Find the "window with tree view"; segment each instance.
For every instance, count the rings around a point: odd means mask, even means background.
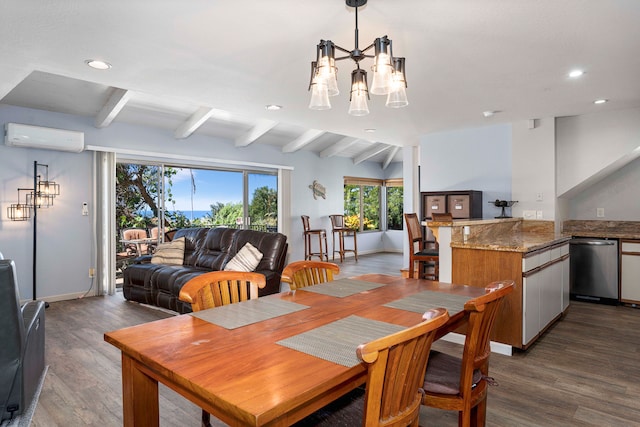
[[[386,180],[351,177],[344,177],[344,210],[346,226],[361,231],[377,231],[385,229],[394,230],[403,230],[403,194],[402,179]]]

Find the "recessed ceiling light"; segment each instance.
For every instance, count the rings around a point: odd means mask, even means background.
[[[606,99],[599,99],[594,101],[594,104],[603,104],[609,101]]]
[[[488,117],[486,118],[493,116],[498,111],[488,110],[482,113],[484,117]]]
[[[85,61],[85,64],[95,69],[104,70],[112,68],[111,64],[100,60],[94,60],[90,59]]]
[[[363,130],[368,133],[372,133],[376,132],[376,129],[374,128],[367,128]]]
[[[571,78],[577,78],[585,74],[583,70],[575,69],[577,70],[573,70],[567,75]]]
[[[265,109],[270,111],[274,111],[282,109],[283,107],[279,105],[273,104],[269,104],[265,106]]]

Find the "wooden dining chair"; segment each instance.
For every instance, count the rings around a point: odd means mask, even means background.
[[[328,261],[328,249],[326,233],[326,229],[312,229],[310,226],[310,220],[308,215],[301,215],[303,226],[303,235],[305,246],[305,260],[310,260],[314,256],[318,256],[321,261]],[[314,253],[312,250],[312,237],[316,235],[318,239],[319,251]]]
[[[340,257],[340,262],[344,261],[346,251],[347,252],[353,252],[356,261],[358,261],[357,244],[357,230],[345,226],[344,215],[338,214],[333,215],[329,215],[332,226],[332,249],[333,253],[332,257],[335,261],[335,253],[338,252]],[[347,249],[345,245],[345,238],[349,237],[353,238],[353,245],[352,249]],[[335,243],[336,233],[338,236],[338,250],[335,249]]]
[[[266,287],[266,277],[260,273],[250,272],[228,271],[214,271],[191,278],[180,290],[179,299],[191,304],[193,312],[258,298],[258,289]],[[202,427],[211,427],[210,414],[202,409]]]
[[[340,267],[336,264],[327,262],[319,261],[303,260],[305,261],[296,261],[289,264],[284,268],[281,278],[282,282],[288,283],[291,290],[293,290],[321,283],[329,282],[334,280],[334,275],[340,274]]]
[[[421,389],[432,343],[437,329],[446,323],[449,318],[447,310],[443,308],[436,308],[426,312],[421,323],[398,332],[360,345],[356,351],[358,358],[367,365],[366,389],[363,396],[358,389],[349,394],[355,398],[339,399],[345,403],[340,406],[331,404],[326,406],[331,410],[322,409],[298,422],[295,427],[347,425],[352,426],[360,424],[366,427],[381,426],[418,426],[420,405],[422,400]]]
[[[421,223],[416,213],[405,213],[404,216],[408,234],[409,246],[409,266],[408,277],[413,279],[416,267],[416,263],[418,263],[419,278],[423,278],[430,277],[434,280],[438,280],[439,274],[439,252],[438,248],[430,249],[425,248],[424,238]],[[427,267],[433,266],[433,274],[427,273]]]
[[[463,321],[466,325],[466,336],[461,358],[437,351],[431,351],[424,381],[422,404],[427,406],[441,409],[458,411],[458,425],[466,427],[471,426],[485,426],[488,382],[493,379],[488,378],[491,332],[502,301],[514,289],[514,281],[495,281],[485,288],[488,293],[465,303]]]

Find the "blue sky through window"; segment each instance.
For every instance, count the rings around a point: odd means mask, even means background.
[[[243,198],[243,172],[192,169],[195,183],[195,192],[193,196],[193,211],[210,211],[210,205],[219,202],[224,204],[231,203],[241,203]],[[171,188],[175,205],[169,204],[165,207],[170,211],[179,210],[185,212],[192,210],[191,194],[192,182],[189,168],[176,168],[178,173],[172,177],[173,184]],[[265,186],[277,190],[277,176],[255,173],[250,173],[249,186],[249,196],[251,197],[256,188]]]

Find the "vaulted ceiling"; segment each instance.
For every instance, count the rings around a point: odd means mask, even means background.
[[[355,13],[343,0],[305,1],[280,0],[239,2],[208,0],[179,1],[3,0],[0,21],[0,103],[93,117],[98,129],[119,121],[163,128],[173,132],[177,142],[195,133],[232,139],[236,145],[267,144],[278,146],[285,153],[308,149],[323,157],[346,156],[357,162],[374,160],[384,166],[402,159],[400,147],[418,144],[421,134],[545,117],[565,116],[640,106],[640,1],[634,0],[371,0],[359,10],[359,42],[361,49],[383,34],[393,40],[393,55],[406,57],[409,106],[398,109],[385,108],[384,97],[372,95],[367,117],[348,116],[350,74],[356,65],[349,59],[337,62],[340,94],[331,98],[332,110],[308,110],[310,61],[315,60],[315,45],[326,38],[349,50],[354,48]],[[107,60],[113,68],[95,71],[84,63],[89,59]],[[576,68],[586,71],[581,78],[571,79],[567,74]],[[284,107],[276,112],[265,109],[270,103]],[[362,61],[363,68],[370,70],[371,60]],[[606,104],[594,105],[595,99],[608,99]]]

